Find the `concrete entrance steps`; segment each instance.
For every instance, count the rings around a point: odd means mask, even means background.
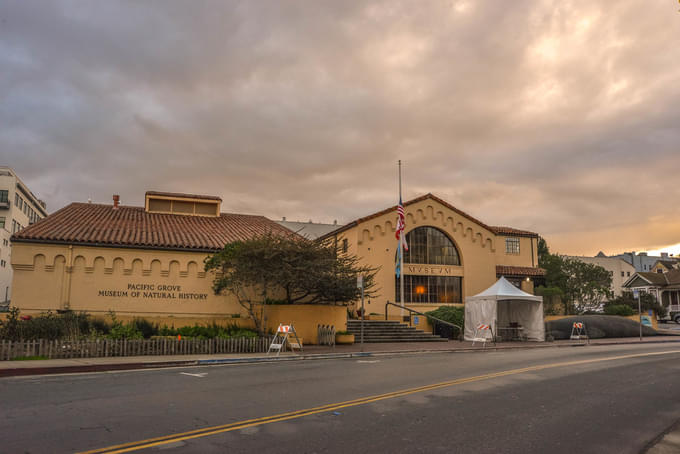
[[[370,343],[415,342],[446,342],[447,339],[427,333],[421,330],[408,326],[397,321],[364,320],[364,342]],[[355,335],[355,343],[359,343],[361,330],[361,320],[347,320],[347,331]]]

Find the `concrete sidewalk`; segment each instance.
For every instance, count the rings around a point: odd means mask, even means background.
[[[403,354],[495,351],[521,349],[570,347],[584,346],[586,341],[561,340],[561,341],[539,343],[529,342],[501,342],[485,346],[478,343],[473,346],[471,342],[464,341],[405,343],[366,343],[362,348],[360,344],[346,345],[338,345],[334,347],[307,345],[302,353],[285,352],[280,355],[259,353],[246,353],[199,355],[149,356],[90,358],[9,361],[0,361],[0,377],[53,374],[145,369],[172,367],[206,366],[210,365],[305,360],[313,360]],[[667,343],[680,343],[680,336],[658,336],[643,338],[642,343],[636,338],[595,339],[590,341],[590,345],[609,345]]]

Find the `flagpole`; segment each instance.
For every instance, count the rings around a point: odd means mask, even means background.
[[[403,246],[405,231],[402,232],[399,238],[399,249],[400,271],[399,275],[400,283],[400,304],[401,308],[400,313],[403,321],[404,313],[404,280],[403,253]],[[399,185],[399,199],[401,204],[402,196],[402,189],[401,166],[401,160],[398,161]]]

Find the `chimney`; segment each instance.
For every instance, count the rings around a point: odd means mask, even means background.
[[[286,221],[286,217],[284,215],[282,218],[282,221]]]
[[[113,197],[113,209],[118,209],[119,207],[120,196],[116,194],[114,194]]]
[[[334,220],[333,224],[336,225],[337,225],[337,220]]]

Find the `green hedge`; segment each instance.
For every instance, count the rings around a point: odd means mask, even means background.
[[[188,338],[208,339],[217,338],[257,337],[257,333],[253,330],[242,328],[235,324],[224,326],[213,323],[209,325],[197,325],[178,328],[164,326],[162,327],[143,318],[136,318],[129,322],[119,321],[114,313],[110,312],[111,322],[98,318],[94,318],[86,313],[67,312],[57,314],[49,312],[34,317],[28,316],[22,317],[18,308],[11,308],[7,320],[0,320],[0,339],[9,340],[66,339],[99,338],[122,339],[148,339],[155,336],[180,336]]]
[[[464,328],[464,308],[455,306],[442,306],[432,311],[427,312],[425,314],[447,322],[451,323]],[[462,332],[455,328],[448,327],[448,325],[439,324],[439,330],[435,327],[435,331],[439,334],[445,337],[453,338],[462,334]],[[436,321],[430,320],[431,324],[436,325]]]
[[[621,304],[623,305],[611,305],[605,306],[604,311],[606,315],[629,316],[636,314],[630,306]]]

